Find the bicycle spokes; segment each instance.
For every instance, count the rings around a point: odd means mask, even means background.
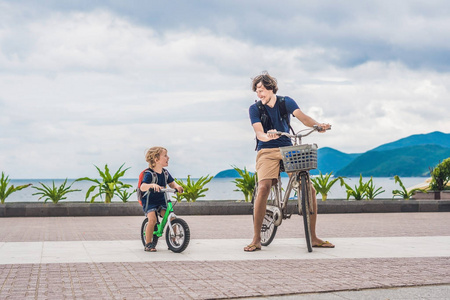
[[[169,227],[166,232],[166,241],[168,246],[171,251],[179,253],[185,250],[189,243],[190,239],[190,230],[187,224],[184,220],[178,218],[171,221]]]

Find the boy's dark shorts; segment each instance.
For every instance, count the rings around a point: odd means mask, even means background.
[[[146,209],[144,204],[143,209],[143,210],[146,216],[149,212],[150,212],[154,211],[159,212],[162,210],[167,210],[167,208],[166,204],[158,204],[160,203],[154,204],[150,203],[150,205],[149,203]]]

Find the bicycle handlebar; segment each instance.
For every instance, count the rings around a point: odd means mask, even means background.
[[[319,132],[323,130],[323,128],[317,125],[313,125],[312,129],[305,129],[300,131],[295,134],[292,134],[284,132],[279,132],[281,131],[273,132],[276,134],[282,136],[280,135],[286,136],[290,138],[300,138],[305,137],[309,135],[313,132],[315,131],[319,131]],[[306,131],[309,130],[306,134],[302,134],[302,132]],[[325,130],[331,130],[331,128],[329,128]]]
[[[160,191],[161,192],[173,193],[177,193],[177,190],[176,189],[168,188],[161,188]]]
[[[154,188],[150,188],[149,191],[150,192],[167,193],[176,193],[179,192],[175,189],[169,188],[160,188],[159,191],[156,191]]]

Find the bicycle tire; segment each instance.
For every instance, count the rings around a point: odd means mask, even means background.
[[[273,214],[270,210],[266,210],[261,229],[261,244],[262,246],[266,246],[270,245],[274,238],[276,234],[278,226],[277,228],[274,223]],[[274,198],[275,196],[273,191],[271,191],[268,198],[267,203],[273,205],[275,200]],[[252,202],[254,205],[254,201],[257,195],[257,192],[258,184],[256,184],[255,187],[252,197]],[[252,215],[254,221],[254,209]]]
[[[184,251],[187,247],[190,241],[190,230],[188,224],[182,219],[177,218],[171,221],[172,228],[176,235],[171,235],[170,228],[166,228],[166,233],[165,237],[169,250],[170,250],[176,253],[180,253]]]
[[[145,218],[142,224],[141,229],[141,240],[143,245],[145,246],[146,244],[146,238],[145,240],[146,234],[146,230],[148,223],[148,218]],[[158,238],[160,238],[156,235],[153,235],[153,236],[152,243],[153,241],[155,248],[158,242]],[[154,231],[157,231],[157,224],[155,224]]]
[[[303,221],[304,226],[305,236],[308,252],[312,252],[311,232],[310,223],[310,203],[309,201],[311,196],[309,190],[308,192],[309,186],[309,182],[307,174],[303,173],[302,173],[300,177],[301,177],[301,205]]]
[[[263,222],[261,229],[261,244],[262,246],[266,246],[270,245],[274,238],[276,234],[278,226],[275,226],[273,219],[273,216],[271,212],[266,211],[266,213],[264,217]]]

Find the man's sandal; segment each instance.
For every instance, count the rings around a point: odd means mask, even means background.
[[[328,241],[324,241],[316,245],[311,246],[313,247],[318,248],[333,248],[336,246],[334,245]]]
[[[144,251],[149,252],[155,252],[157,251],[153,243],[154,242],[149,242],[151,243],[147,243],[145,246]]]
[[[261,245],[259,248],[258,246],[254,244],[249,244],[251,245],[246,245],[248,246],[244,247],[244,251],[247,252],[253,252],[259,250],[261,250]]]

